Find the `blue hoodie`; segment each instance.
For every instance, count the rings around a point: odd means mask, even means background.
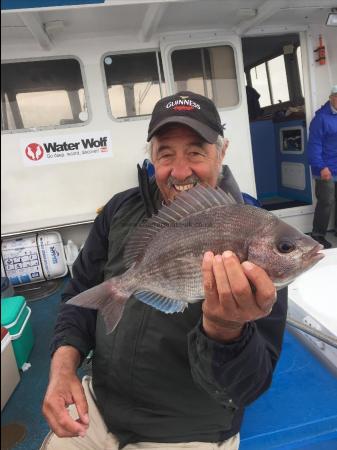
[[[316,112],[315,116],[311,122],[309,132],[309,138],[307,147],[309,164],[310,164],[313,176],[320,176],[320,172],[323,168],[328,167],[335,178],[337,175],[337,115],[332,112],[330,102],[328,101],[318,110]]]

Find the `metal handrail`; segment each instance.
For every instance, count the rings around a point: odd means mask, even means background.
[[[335,348],[337,348],[337,338],[333,336],[329,335],[326,334],[300,322],[294,319],[288,317],[287,320],[287,324],[311,336],[316,338],[325,343]]]

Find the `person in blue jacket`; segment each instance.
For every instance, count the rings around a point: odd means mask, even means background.
[[[315,114],[310,126],[308,145],[308,156],[312,174],[315,180],[315,192],[317,199],[313,222],[312,237],[326,248],[331,248],[331,243],[325,239],[331,213],[334,203],[335,205],[335,235],[337,235],[337,85],[333,85],[329,99]]]

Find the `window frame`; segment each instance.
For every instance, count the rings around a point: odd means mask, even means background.
[[[301,89],[301,94],[303,98],[304,96],[304,76],[303,63],[303,59],[301,43],[299,45],[298,44],[294,53],[296,56],[297,63],[298,67],[299,77],[299,81]],[[298,50],[300,50],[300,55],[301,61],[299,60],[298,55]]]
[[[279,130],[279,138],[280,152],[284,155],[299,155],[304,153],[305,149],[304,131],[304,127],[301,125],[297,125],[299,126],[295,126],[281,127]],[[299,150],[284,150],[283,143],[283,131],[293,130],[300,131],[301,139],[301,149]]]
[[[134,116],[130,117],[124,117],[116,118],[112,113],[112,111],[109,97],[107,81],[105,73],[104,64],[104,59],[109,56],[124,55],[130,55],[142,53],[152,53],[159,54],[161,58],[162,69],[166,83],[166,91],[168,88],[164,66],[162,58],[162,53],[160,47],[155,48],[146,48],[138,49],[130,51],[126,50],[116,51],[107,51],[101,56],[100,63],[101,72],[105,99],[107,111],[109,117],[112,121],[116,123],[120,122],[121,123],[125,122],[147,120],[151,117],[151,113],[147,114]],[[161,95],[163,94],[162,89],[163,81],[160,73],[158,73],[160,83],[159,87]],[[159,100],[164,97],[162,95],[161,98],[157,100]],[[157,71],[158,69],[158,63],[157,65]],[[165,95],[169,95],[168,93]]]
[[[90,99],[87,81],[86,78],[83,63],[80,58],[74,55],[60,55],[62,56],[43,57],[23,58],[19,58],[8,60],[1,60],[1,66],[5,64],[33,62],[61,60],[67,60],[71,59],[76,60],[79,64],[81,77],[83,82],[83,86],[85,99],[87,108],[88,117],[86,121],[72,124],[57,125],[49,126],[42,126],[25,128],[6,130],[1,130],[1,134],[10,134],[23,133],[31,131],[37,131],[54,130],[74,128],[87,126],[91,123],[92,119],[92,112],[90,103]]]
[[[229,111],[237,109],[241,107],[242,103],[242,99],[241,72],[236,48],[232,42],[228,41],[221,41],[217,40],[215,41],[207,40],[209,41],[202,42],[200,41],[189,44],[180,44],[176,45],[174,44],[169,48],[167,52],[169,69],[170,81],[169,87],[171,91],[171,94],[176,93],[175,86],[176,81],[174,77],[174,74],[172,62],[172,53],[177,50],[199,49],[204,48],[229,46],[233,52],[237,86],[238,96],[238,103],[234,105],[226,107],[221,106],[221,107],[215,104],[218,111]]]

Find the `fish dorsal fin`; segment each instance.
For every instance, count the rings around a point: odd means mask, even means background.
[[[219,188],[206,187],[200,184],[184,192],[180,193],[178,197],[169,205],[164,205],[157,214],[139,225],[131,236],[126,246],[124,254],[124,265],[128,268],[136,261],[142,257],[149,243],[157,233],[165,227],[169,227],[181,221],[194,214],[222,205],[235,204],[236,202],[230,194],[226,193]]]
[[[150,291],[136,291],[134,294],[139,300],[153,307],[154,308],[159,310],[168,314],[177,312],[181,312],[187,307],[187,302],[179,300],[175,300]]]

